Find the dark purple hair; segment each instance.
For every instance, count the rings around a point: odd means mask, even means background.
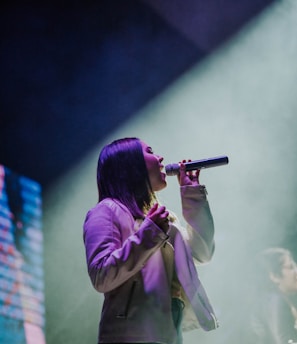
[[[151,187],[140,140],[133,137],[131,138],[125,138],[114,141],[103,148],[99,156],[97,170],[97,182],[99,197],[99,202],[106,198],[110,198],[118,200],[127,207],[135,218],[142,218],[145,209],[150,206],[151,202],[155,197]]]

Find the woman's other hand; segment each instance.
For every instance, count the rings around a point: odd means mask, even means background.
[[[147,214],[147,218],[148,218],[152,221],[166,233],[168,231],[169,227],[169,222],[168,218],[169,212],[167,211],[165,206],[159,206],[158,202],[157,204],[156,202],[150,210],[149,210]]]

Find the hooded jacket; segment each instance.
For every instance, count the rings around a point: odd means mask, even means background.
[[[140,222],[134,219],[128,209],[118,201],[111,199],[104,199],[88,212],[84,224],[84,239],[88,271],[93,286],[99,292],[104,293],[104,300],[99,327],[98,343],[127,342],[155,342],[168,344],[176,342],[176,330],[172,321],[171,308],[171,286],[168,280],[163,257],[165,246],[168,245],[173,250],[175,271],[182,288],[182,292],[185,303],[183,326],[184,330],[194,329],[200,327],[207,331],[217,328],[218,324],[214,312],[198,276],[194,262],[204,263],[210,260],[214,251],[214,226],[204,186],[181,186],[181,194],[183,215],[187,223],[187,229],[182,228],[177,220],[170,222],[169,231],[165,233],[153,222],[147,218]]]

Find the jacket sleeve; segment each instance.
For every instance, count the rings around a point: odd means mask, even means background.
[[[94,287],[97,291],[105,293],[117,287],[141,270],[144,265],[150,256],[167,240],[168,236],[157,226],[150,219],[145,219],[137,231],[133,232],[134,221],[131,215],[128,211],[119,211],[118,205],[100,204],[88,212],[84,225],[84,241],[86,253],[88,272]]]
[[[187,223],[186,234],[186,239],[192,251],[192,255],[198,262],[203,263],[208,262],[212,257],[215,249],[214,234],[214,224],[213,219],[207,199],[205,186],[200,185],[194,186],[190,186],[181,186],[182,212]]]

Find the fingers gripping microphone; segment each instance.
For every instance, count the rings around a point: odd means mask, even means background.
[[[198,170],[213,167],[224,165],[228,164],[229,160],[227,156],[218,156],[220,157],[215,157],[206,159],[198,160],[184,163],[185,167],[186,167],[186,171]],[[166,175],[171,176],[179,174],[180,166],[178,163],[174,163],[165,166]]]

